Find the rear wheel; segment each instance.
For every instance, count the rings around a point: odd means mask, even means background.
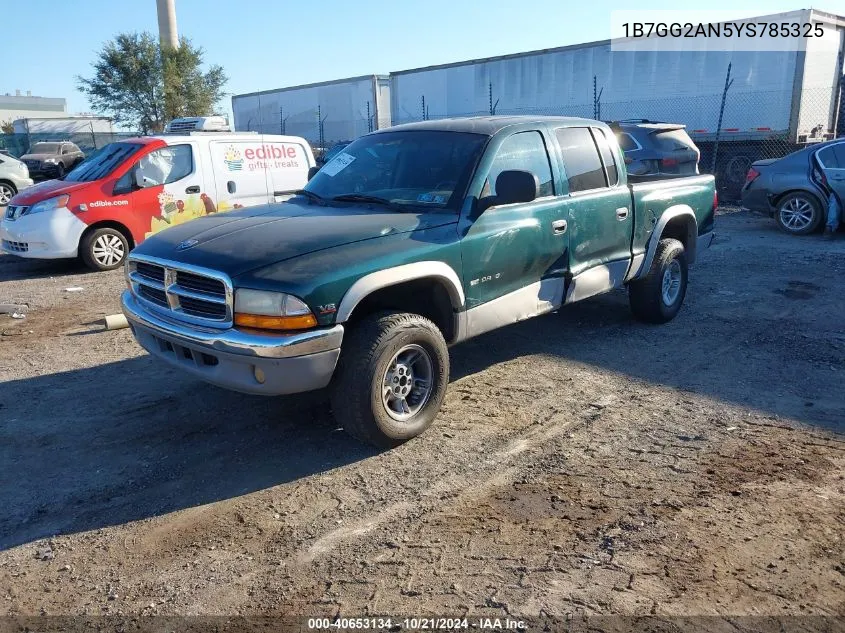
[[[775,216],[778,225],[783,231],[795,235],[805,235],[816,231],[824,222],[825,214],[821,204],[812,194],[801,192],[786,195],[778,204]]]
[[[669,238],[660,240],[651,267],[645,277],[629,283],[629,301],[632,312],[637,319],[651,323],[664,323],[673,319],[680,310],[686,294],[688,274],[688,265],[684,246],[679,240]]]
[[[384,312],[369,316],[350,328],[343,347],[332,391],[332,407],[335,418],[348,433],[361,440],[383,448],[393,447],[422,433],[431,425],[439,410],[445,395],[449,376],[449,361],[448,350],[442,334],[435,324],[420,315],[407,313]]]
[[[80,245],[80,255],[86,265],[93,270],[102,271],[115,269],[122,265],[129,251],[128,241],[122,233],[114,228],[104,227],[93,231],[83,236]]]
[[[13,196],[15,195],[16,191],[15,187],[9,183],[4,182],[0,182],[0,206],[4,206],[8,204]]]

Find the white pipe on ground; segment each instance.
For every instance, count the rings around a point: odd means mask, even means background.
[[[118,314],[110,315],[105,317],[104,322],[106,330],[113,330],[125,328],[129,326],[128,322],[125,316],[122,313]]]

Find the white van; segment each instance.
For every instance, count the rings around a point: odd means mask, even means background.
[[[30,258],[66,258],[80,256],[92,269],[105,270],[120,267],[130,249],[153,233],[207,214],[284,200],[307,183],[309,169],[316,164],[308,141],[299,137],[231,132],[222,116],[176,119],[168,125],[166,134],[128,139],[106,145],[59,180],[51,180],[26,189],[12,198],[0,224],[0,251]]]

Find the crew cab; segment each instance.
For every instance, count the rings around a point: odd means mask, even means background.
[[[107,270],[121,267],[129,251],[149,236],[161,230],[208,214],[272,202],[286,197],[306,183],[309,169],[316,164],[308,142],[298,137],[231,132],[223,117],[198,117],[174,120],[165,134],[135,138],[108,144],[60,179],[47,181],[21,191],[10,200],[0,223],[0,251],[27,258],[53,259],[79,257],[93,270]]]
[[[137,341],[150,353],[205,381],[245,393],[281,395],[330,387],[333,415],[350,434],[379,446],[393,446],[422,432],[432,423],[442,403],[449,379],[449,345],[617,288],[627,287],[634,316],[646,322],[663,323],[677,316],[687,291],[688,267],[712,241],[716,198],[712,175],[627,183],[624,157],[611,129],[601,122],[576,118],[483,117],[414,123],[377,131],[355,141],[313,175],[304,189],[284,203],[208,217],[166,230],[141,244],[128,258],[122,307]]]

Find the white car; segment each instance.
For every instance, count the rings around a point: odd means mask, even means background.
[[[32,185],[33,181],[29,176],[28,168],[23,162],[3,152],[0,156],[0,206],[5,206],[17,192]]]

